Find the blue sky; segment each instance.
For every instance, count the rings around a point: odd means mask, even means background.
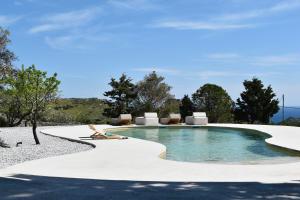
[[[154,70],[166,77],[166,81],[173,87],[172,91],[179,99],[185,94],[191,94],[204,83],[215,83],[226,89],[231,96],[235,100],[243,89],[242,82],[255,76],[262,79],[266,85],[271,84],[278,95],[286,94],[287,105],[300,105],[300,37],[300,0],[175,0],[169,1],[161,0],[8,0],[1,0],[0,13],[0,26],[10,29],[12,42],[10,47],[17,55],[19,59],[15,64],[19,67],[23,64],[27,66],[34,64],[39,68],[52,73],[57,72],[61,81],[61,97],[102,97],[103,92],[109,88],[107,84],[111,77],[119,77],[122,73],[126,73],[136,81],[140,80],[148,73]]]

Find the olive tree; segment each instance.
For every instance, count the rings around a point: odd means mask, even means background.
[[[17,100],[4,91],[5,85],[5,79],[6,77],[15,75],[16,71],[13,67],[12,64],[15,59],[16,61],[16,57],[14,53],[8,49],[8,45],[10,44],[9,34],[10,35],[9,31],[4,29],[0,27],[0,122],[1,120],[0,126],[8,126],[6,125],[12,126],[12,124],[20,124],[18,123],[13,122],[18,115],[19,115],[18,110],[19,105]]]
[[[32,126],[33,133],[36,144],[40,144],[36,131],[37,126],[37,122],[41,114],[46,110],[47,106],[50,102],[56,98],[58,91],[58,87],[60,82],[57,78],[57,74],[52,75],[54,76],[47,77],[47,72],[36,69],[34,65],[27,68],[22,67],[22,69],[17,72],[17,75],[6,79],[6,83],[7,85],[5,89],[6,93],[12,97],[16,98],[19,103],[18,111],[20,114],[19,120],[27,119],[31,122]]]
[[[22,106],[20,95],[10,88],[12,86],[7,85],[1,89],[0,92],[0,97],[1,95],[0,102],[0,112],[3,116],[2,121],[3,121],[2,125],[12,127],[20,125],[25,118],[29,115],[29,112],[25,112],[24,108]],[[8,83],[8,79],[2,82]]]
[[[0,80],[13,71],[12,62],[17,59],[16,58],[15,54],[11,51],[7,47],[10,43],[11,42],[9,38],[10,32],[0,27]],[[1,88],[1,84],[0,86]]]
[[[196,111],[203,111],[207,113],[210,122],[215,123],[217,123],[232,122],[233,118],[233,106],[234,104],[231,98],[225,90],[221,87],[217,85],[213,84],[205,84],[196,91],[192,96],[193,101],[195,106]]]
[[[165,77],[159,76],[154,70],[153,72],[145,76],[144,79],[137,84],[137,96],[134,102],[134,108],[135,114],[141,114],[145,112],[158,112],[165,107],[167,101],[171,99],[174,99],[174,97],[170,92],[171,88],[168,84],[164,82]]]
[[[180,111],[180,100],[173,98],[175,99],[171,99],[172,98],[168,99],[165,103],[164,106],[162,106],[159,110],[159,116],[162,117],[166,117],[171,113],[179,113]]]

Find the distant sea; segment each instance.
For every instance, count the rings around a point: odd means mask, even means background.
[[[285,108],[285,119],[290,118],[288,117],[300,118],[300,107],[298,106],[292,106],[294,107],[289,107]],[[278,123],[282,121],[282,107],[281,107],[279,112],[273,116],[272,120],[274,123]]]

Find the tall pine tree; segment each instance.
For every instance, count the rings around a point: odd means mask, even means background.
[[[251,80],[245,80],[243,84],[245,88],[245,91],[241,93],[241,97],[237,99],[236,107],[235,112],[235,117],[237,121],[244,121],[250,123],[261,123],[266,124],[270,122],[271,117],[279,111],[279,102],[271,86],[265,88],[261,80],[257,79],[256,77]]]
[[[108,106],[109,107],[104,110],[104,115],[108,117],[118,117],[120,114],[125,113],[131,113],[132,107],[132,101],[135,99],[136,95],[136,88],[135,84],[132,83],[132,79],[128,77],[124,74],[123,73],[119,79],[119,80],[112,78],[110,83],[109,84],[112,88],[111,90],[104,93],[104,96],[108,97],[109,99],[105,101]]]
[[[180,112],[182,119],[185,119],[186,116],[191,116],[193,112],[195,109],[194,105],[192,101],[188,95],[184,95],[184,96],[181,100],[180,108]]]

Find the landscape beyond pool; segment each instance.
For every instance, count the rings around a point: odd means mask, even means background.
[[[200,127],[190,128],[168,128],[163,127],[159,128],[131,128],[118,131],[118,134],[125,136],[157,142],[167,146],[166,159],[171,160],[193,162],[215,162],[238,163],[252,163],[252,164],[268,162],[281,162],[298,161],[300,160],[299,153],[289,151],[267,144],[265,141],[269,136],[260,132],[254,131],[226,128],[218,128],[210,127],[204,128]]]

